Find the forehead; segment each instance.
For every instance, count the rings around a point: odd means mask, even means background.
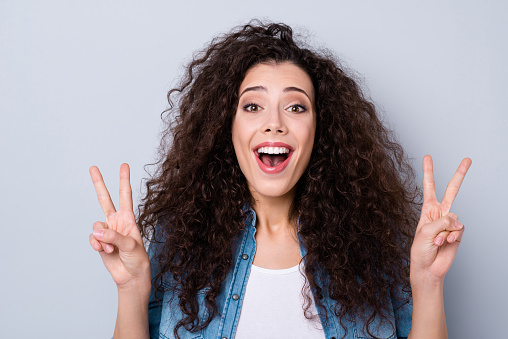
[[[281,63],[262,63],[254,66],[248,70],[242,83],[239,89],[239,94],[246,88],[256,86],[261,86],[265,87],[270,91],[281,91],[285,88],[290,87],[296,87],[305,91],[313,100],[314,94],[314,89],[309,74],[301,68],[290,62],[285,62]]]

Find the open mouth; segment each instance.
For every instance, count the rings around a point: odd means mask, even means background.
[[[257,146],[254,150],[255,155],[257,158],[257,162],[260,167],[264,172],[272,174],[281,172],[286,167],[293,152],[293,149],[289,145],[281,143],[265,143]]]
[[[274,167],[284,162],[288,157],[290,152],[288,148],[282,147],[262,147],[257,150],[258,156],[262,163],[263,163],[267,166]]]

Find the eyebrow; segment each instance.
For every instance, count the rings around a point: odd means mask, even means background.
[[[267,88],[263,86],[252,86],[254,87],[249,87],[243,90],[240,95],[239,97],[240,97],[245,93],[249,91],[261,91],[268,92]]]
[[[312,102],[312,101],[309,95],[302,89],[295,87],[286,87],[283,91],[284,93],[289,92],[295,91],[300,92],[307,96],[310,101]]]
[[[268,92],[267,88],[263,86],[252,86],[254,87],[249,87],[245,89],[241,92],[239,97],[240,97],[245,93],[251,91],[259,91]],[[285,93],[294,91],[302,93],[307,96],[310,101],[312,102],[312,101],[310,97],[304,90],[297,87],[290,86],[292,87],[288,87],[284,88],[283,92]]]

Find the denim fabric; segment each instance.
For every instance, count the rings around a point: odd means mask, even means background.
[[[178,332],[181,339],[198,339],[205,338],[230,339],[234,338],[253,258],[256,250],[255,235],[256,214],[250,209],[245,230],[239,238],[238,245],[235,250],[234,264],[224,284],[225,287],[216,300],[219,307],[220,317],[216,316],[206,328],[198,332],[192,333],[187,331],[181,327]],[[162,303],[157,302],[152,288],[149,307],[150,338],[159,339],[174,338],[174,328],[178,321],[183,317],[178,304],[178,297],[168,292],[158,296]],[[407,304],[401,307],[394,299],[388,309],[393,310],[390,316],[391,322],[376,319],[370,328],[374,335],[379,338],[407,338],[411,326],[412,304]],[[344,338],[351,339],[372,338],[364,329],[364,323],[361,319],[342,321],[348,331],[344,330],[336,317],[332,316],[335,302],[324,294],[323,304],[326,308],[329,316],[327,321],[320,315],[324,330],[324,339]],[[199,313],[200,319],[206,319],[207,315],[204,305],[205,289],[198,294],[198,301],[200,305]],[[157,262],[153,259],[156,251],[153,241],[148,251],[151,259],[152,277],[158,272]],[[300,244],[300,250],[303,258],[305,255],[305,249]]]

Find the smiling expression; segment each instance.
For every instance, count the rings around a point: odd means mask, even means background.
[[[313,147],[316,125],[316,118],[314,110],[314,90],[310,77],[303,69],[289,62],[280,63],[258,64],[249,69],[239,89],[239,102],[232,126],[232,136],[235,152],[241,169],[246,178],[250,191],[254,196],[279,197],[294,193],[294,188],[308,165]]]

